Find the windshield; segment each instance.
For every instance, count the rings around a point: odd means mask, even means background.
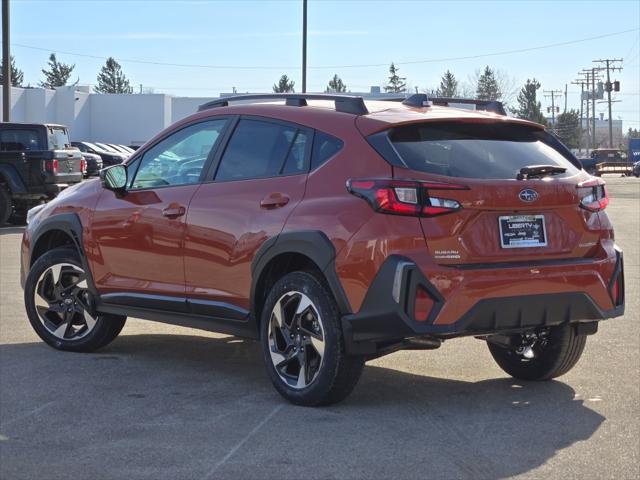
[[[99,148],[108,152],[119,153],[121,153],[111,147],[103,143],[95,143]]]
[[[98,146],[95,144],[88,142],[83,142],[85,146],[97,151],[105,151],[104,148],[102,148]]]
[[[49,149],[53,149],[56,150],[61,149],[65,149],[70,147],[70,143],[67,131],[65,128],[59,127],[48,127],[48,135]]]
[[[454,177],[489,179],[515,179],[521,168],[536,165],[548,165],[567,168],[563,176],[571,176],[577,174],[578,168],[550,144],[546,132],[519,125],[469,124],[452,122],[411,125],[397,128],[392,131],[390,137],[392,144],[408,168],[423,172]]]

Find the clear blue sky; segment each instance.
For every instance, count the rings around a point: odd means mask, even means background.
[[[594,58],[624,58],[624,70],[613,75],[622,82],[622,92],[615,97],[622,102],[614,104],[614,118],[624,118],[626,127],[640,128],[640,1],[527,1],[469,2],[331,1],[309,0],[308,91],[323,91],[332,74],[338,73],[351,91],[367,91],[371,85],[385,84],[389,62],[396,61],[411,87],[422,89],[436,88],[443,72],[448,68],[463,82],[487,64],[501,71],[517,89],[528,77],[538,78],[544,90],[564,90],[580,70],[591,66]],[[94,84],[103,59],[77,56],[70,53],[100,57],[115,56],[133,85],[181,96],[215,96],[236,87],[238,91],[268,91],[283,72],[295,80],[298,91],[300,87],[302,0],[276,1],[60,1],[11,0],[13,56],[25,75],[25,83],[38,84],[50,52],[58,52],[59,60],[76,65],[73,78],[79,77],[81,84]],[[441,60],[453,57],[474,56],[573,41],[631,29],[635,31],[604,38],[531,51],[462,60]],[[226,66],[222,69],[155,65],[131,62],[126,59],[166,63]],[[569,106],[578,106],[578,86],[569,84]],[[597,105],[598,111],[606,111],[606,105]],[[426,63],[404,63],[436,59]]]

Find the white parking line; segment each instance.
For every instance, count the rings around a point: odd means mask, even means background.
[[[239,442],[220,460],[216,464],[208,473],[204,478],[206,479],[210,479],[220,467],[224,465],[245,443],[254,435],[277,413],[285,406],[281,404],[277,406],[255,427]]]
[[[51,401],[44,404],[34,409],[11,420],[1,423],[1,427],[3,428],[7,427],[38,413],[45,409],[51,405],[56,402]]]

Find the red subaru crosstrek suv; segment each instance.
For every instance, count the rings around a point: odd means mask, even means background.
[[[356,385],[366,360],[402,349],[434,349],[450,337],[473,336],[486,341],[494,359],[507,373],[519,379],[544,380],[564,374],[578,362],[587,336],[597,331],[597,321],[624,314],[623,260],[605,210],[608,199],[603,181],[587,174],[566,147],[537,124],[482,110],[499,110],[500,105],[476,101],[475,110],[450,107],[447,101],[415,94],[401,102],[365,102],[358,96],[289,94],[234,97],[206,103],[198,112],[163,131],[124,163],[103,170],[100,178],[67,189],[52,202],[32,210],[22,243],[22,280],[28,317],[38,336],[56,349],[89,352],[107,345],[119,334],[128,316],[188,326],[260,340],[267,369],[275,388],[291,402],[306,405],[328,404],[345,398]]]

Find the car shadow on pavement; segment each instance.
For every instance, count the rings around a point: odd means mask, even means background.
[[[577,398],[573,389],[563,382],[520,383],[504,378],[472,382],[406,373],[378,366],[368,366],[353,394],[340,404],[323,408],[294,407],[280,398],[267,379],[258,343],[229,337],[217,338],[182,335],[124,335],[97,354],[60,353],[40,343],[4,344],[0,348],[0,447],[4,451],[0,474],[3,478],[69,477],[100,478],[281,478],[503,478],[531,471],[551,460],[557,452],[592,436],[605,419]],[[418,362],[423,353],[415,352]]]

